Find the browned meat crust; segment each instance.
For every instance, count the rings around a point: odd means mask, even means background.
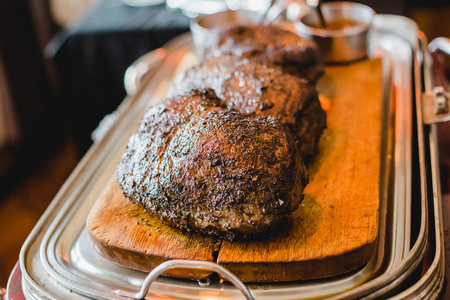
[[[144,207],[147,211],[173,226],[202,233],[219,236],[230,240],[246,238],[264,233],[280,223],[296,209],[302,198],[301,194],[308,181],[308,175],[289,130],[276,119],[269,117],[245,117],[238,113],[219,107],[219,101],[212,91],[199,92],[193,90],[189,95],[181,96],[169,99],[147,111],[138,130],[131,138],[117,169],[117,178],[125,196]]]
[[[222,105],[231,110],[236,110],[247,116],[269,116],[277,118],[291,129],[300,144],[300,151],[304,158],[312,157],[317,151],[317,146],[323,130],[326,126],[326,114],[321,107],[317,93],[310,83],[293,75],[287,74],[277,67],[270,68],[248,60],[246,56],[238,57],[231,55],[226,55],[217,58],[213,58],[194,67],[177,77],[169,91],[170,96],[181,94],[193,89],[208,88],[214,89],[221,100]]]
[[[200,55],[204,60],[214,57],[219,57],[225,54],[232,54],[238,56],[247,55],[254,61],[269,66],[280,66],[284,71],[308,80],[314,83],[322,74],[324,70],[323,64],[318,55],[317,47],[315,43],[307,39],[300,37],[294,33],[275,25],[247,25],[243,26],[236,26],[221,32],[217,42],[210,47],[205,48]]]
[[[278,69],[266,68],[257,64],[249,64],[238,67],[234,73],[228,78],[223,83],[220,96],[229,109],[238,111],[245,115],[252,116],[270,116],[275,117],[288,126],[297,138],[300,146],[300,151],[303,157],[310,157],[317,153],[317,146],[322,132],[326,127],[326,114],[321,107],[317,93],[313,87],[306,81],[282,72]]]

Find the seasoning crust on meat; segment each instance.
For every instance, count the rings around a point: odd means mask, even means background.
[[[246,116],[270,116],[278,119],[290,128],[300,145],[300,152],[306,158],[312,157],[317,151],[317,146],[321,135],[326,126],[326,114],[321,107],[317,93],[312,85],[308,81],[286,73],[277,67],[270,68],[263,65],[246,60],[245,56],[239,59],[232,55],[226,55],[219,58],[213,58],[190,69],[176,78],[169,90],[169,96],[185,93],[193,89],[213,88],[221,100],[221,104],[231,110],[238,111]]]
[[[186,95],[168,99],[147,111],[137,132],[132,136],[125,152],[118,166],[117,177],[124,195],[166,223],[188,230],[221,237],[231,240],[246,238],[259,235],[275,227],[296,209],[302,198],[302,192],[308,181],[308,175],[291,133],[282,123],[272,117],[246,117],[239,113],[220,107],[220,102],[211,89],[204,91],[192,91]]]
[[[326,125],[326,115],[321,106],[313,84],[324,71],[314,43],[276,26],[251,25],[231,28],[222,32],[217,41],[204,49],[203,62],[179,75],[169,89],[168,98],[146,112],[137,132],[131,137],[117,169],[117,179],[125,196],[167,224],[187,230],[232,240],[253,238],[264,235],[286,220],[297,208],[303,197],[302,193],[308,182],[308,173],[302,158],[310,159],[317,151],[318,141]]]
[[[322,75],[324,68],[321,59],[319,58],[316,44],[310,40],[301,37],[296,34],[276,25],[260,25],[239,25],[220,32],[218,39],[216,43],[212,43],[210,47],[205,47],[200,55],[205,60],[215,57],[220,57],[226,54],[232,54],[239,57],[245,55],[253,61],[270,67],[275,66],[281,67],[285,72],[290,73],[314,82]]]

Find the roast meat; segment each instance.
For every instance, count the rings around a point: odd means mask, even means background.
[[[276,25],[254,25],[236,26],[220,32],[219,37],[211,42],[208,46],[203,48],[200,55],[204,61],[213,57],[220,57],[225,54],[233,54],[237,56],[241,56],[245,55],[252,60],[268,66],[280,66],[284,71],[307,79],[314,82],[318,79],[323,72],[324,68],[318,53],[316,44],[310,40],[301,37],[294,33]]]
[[[220,101],[211,89],[203,91],[192,91],[187,94],[168,99],[150,109],[146,112],[137,132],[132,136],[117,169],[117,178],[125,196],[168,224],[188,230],[224,238],[230,240],[247,238],[262,235],[282,222],[297,208],[302,198],[302,192],[308,181],[307,171],[299,154],[290,130],[275,118],[263,116],[247,117],[237,112],[220,107]]]
[[[291,129],[299,144],[301,154],[307,159],[312,157],[317,151],[317,146],[321,135],[326,125],[326,114],[320,104],[316,90],[308,81],[286,73],[278,67],[268,67],[248,59],[245,54],[240,57],[233,55],[225,55],[208,60],[188,70],[177,77],[169,90],[168,96],[183,94],[193,89],[213,88],[220,99],[222,105],[230,110],[238,111],[246,116],[270,116],[278,119]]]

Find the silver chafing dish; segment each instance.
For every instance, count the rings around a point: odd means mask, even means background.
[[[163,48],[152,51],[128,69],[126,84],[133,95],[128,96],[113,115],[113,121],[98,134],[94,144],[65,183],[24,244],[20,256],[20,266],[22,273],[22,289],[27,299],[122,299],[131,298],[162,299],[240,299],[244,296],[248,299],[331,299],[418,298],[431,299],[436,298],[444,283],[444,248],[439,176],[437,162],[436,126],[430,123],[438,122],[432,105],[438,105],[442,95],[437,88],[433,94],[434,85],[431,71],[433,67],[426,38],[412,20],[399,16],[377,15],[375,19],[370,44],[370,56],[383,57],[383,98],[384,112],[381,178],[380,234],[376,253],[365,266],[349,274],[325,279],[284,283],[244,284],[215,264],[198,262],[172,262],[162,265],[146,278],[148,274],[114,264],[97,254],[90,243],[85,223],[89,211],[114,171],[130,135],[134,132],[145,109],[165,97],[166,89],[175,75],[196,62],[192,37],[186,34],[174,39]],[[226,276],[232,283],[220,281],[200,282],[156,276],[167,268],[180,266],[211,269]],[[426,249],[433,249],[431,265],[424,264]],[[135,79],[142,80],[142,86],[136,90]],[[139,78],[142,68],[146,70],[144,78]]]

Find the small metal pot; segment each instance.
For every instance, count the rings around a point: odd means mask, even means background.
[[[300,20],[294,24],[299,35],[313,40],[318,44],[319,50],[326,63],[346,63],[366,58],[368,54],[368,50],[369,32],[372,25],[372,20],[375,15],[375,11],[369,7],[360,3],[344,2],[331,2],[322,4],[322,12],[327,25],[325,28],[319,26],[314,24],[320,24],[318,15],[314,10],[303,16]],[[347,23],[346,27],[342,23]]]

